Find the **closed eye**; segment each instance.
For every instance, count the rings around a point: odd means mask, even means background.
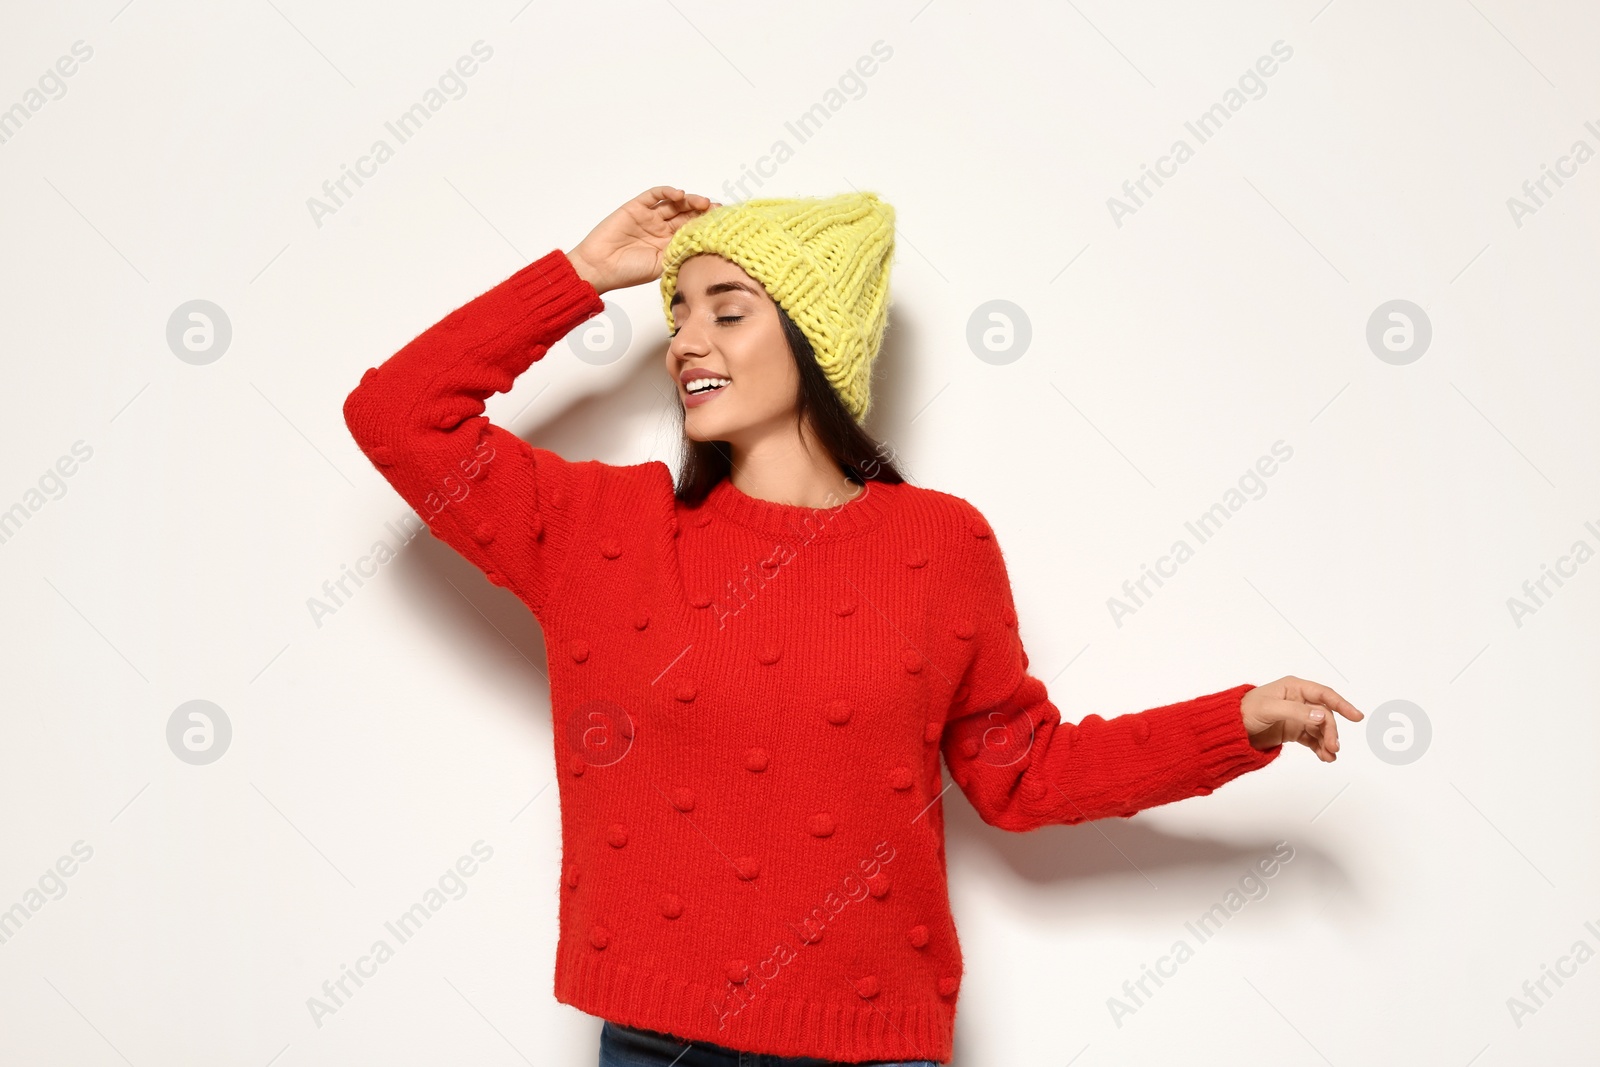
[[[740,315],[736,316],[724,316],[716,318],[716,322],[720,324],[725,323],[741,321],[745,316]],[[675,336],[681,327],[673,330],[669,336]]]

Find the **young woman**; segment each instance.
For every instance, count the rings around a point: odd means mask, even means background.
[[[365,454],[438,536],[526,604],[545,630],[563,839],[555,997],[603,1019],[600,1064],[735,1065],[748,1053],[774,1064],[948,1062],[962,959],[946,892],[941,761],[984,821],[1011,832],[1117,816],[1203,794],[1276,758],[1284,742],[1300,742],[1329,762],[1339,750],[1334,715],[1364,716],[1331,688],[1294,677],[1235,687],[1137,713],[1065,723],[1028,666],[998,536],[966,499],[907,483],[862,424],[887,316],[894,211],[871,193],[726,205],[658,185],[609,214],[570,253],[554,250],[440,320],[363,378],[343,406],[348,427]],[[684,451],[677,482],[664,462],[618,465],[568,459],[527,443],[483,417],[487,396],[502,391],[576,326],[603,311],[602,293],[659,279],[670,338],[663,361],[682,418]]]

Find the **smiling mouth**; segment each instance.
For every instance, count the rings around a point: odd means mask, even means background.
[[[691,398],[708,396],[722,391],[732,381],[728,380],[720,380],[719,384],[695,387],[698,382],[705,381],[712,381],[712,379],[695,379],[685,388],[687,395]]]

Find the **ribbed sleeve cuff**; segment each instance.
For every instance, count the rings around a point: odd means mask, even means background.
[[[1243,695],[1256,687],[1250,683],[1195,699],[1191,724],[1198,748],[1197,767],[1204,786],[1198,791],[1204,795],[1235,777],[1271,763],[1279,755],[1282,745],[1276,745],[1264,750],[1257,749],[1251,744],[1243,723],[1241,704]]]
[[[530,263],[505,280],[499,288],[511,306],[507,308],[514,319],[532,328],[531,342],[542,347],[533,358],[543,358],[543,349],[563,337],[580,323],[604,310],[604,301],[596,289],[576,273],[564,251],[558,248]]]

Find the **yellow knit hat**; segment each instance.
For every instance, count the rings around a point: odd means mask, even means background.
[[[894,209],[871,192],[855,192],[827,198],[753,199],[712,209],[676,230],[665,250],[661,289],[668,330],[677,329],[671,307],[681,263],[695,254],[714,253],[734,262],[766,289],[811,342],[818,363],[846,408],[859,424],[870,408],[871,367],[878,354],[887,323],[889,270],[894,246]]]

